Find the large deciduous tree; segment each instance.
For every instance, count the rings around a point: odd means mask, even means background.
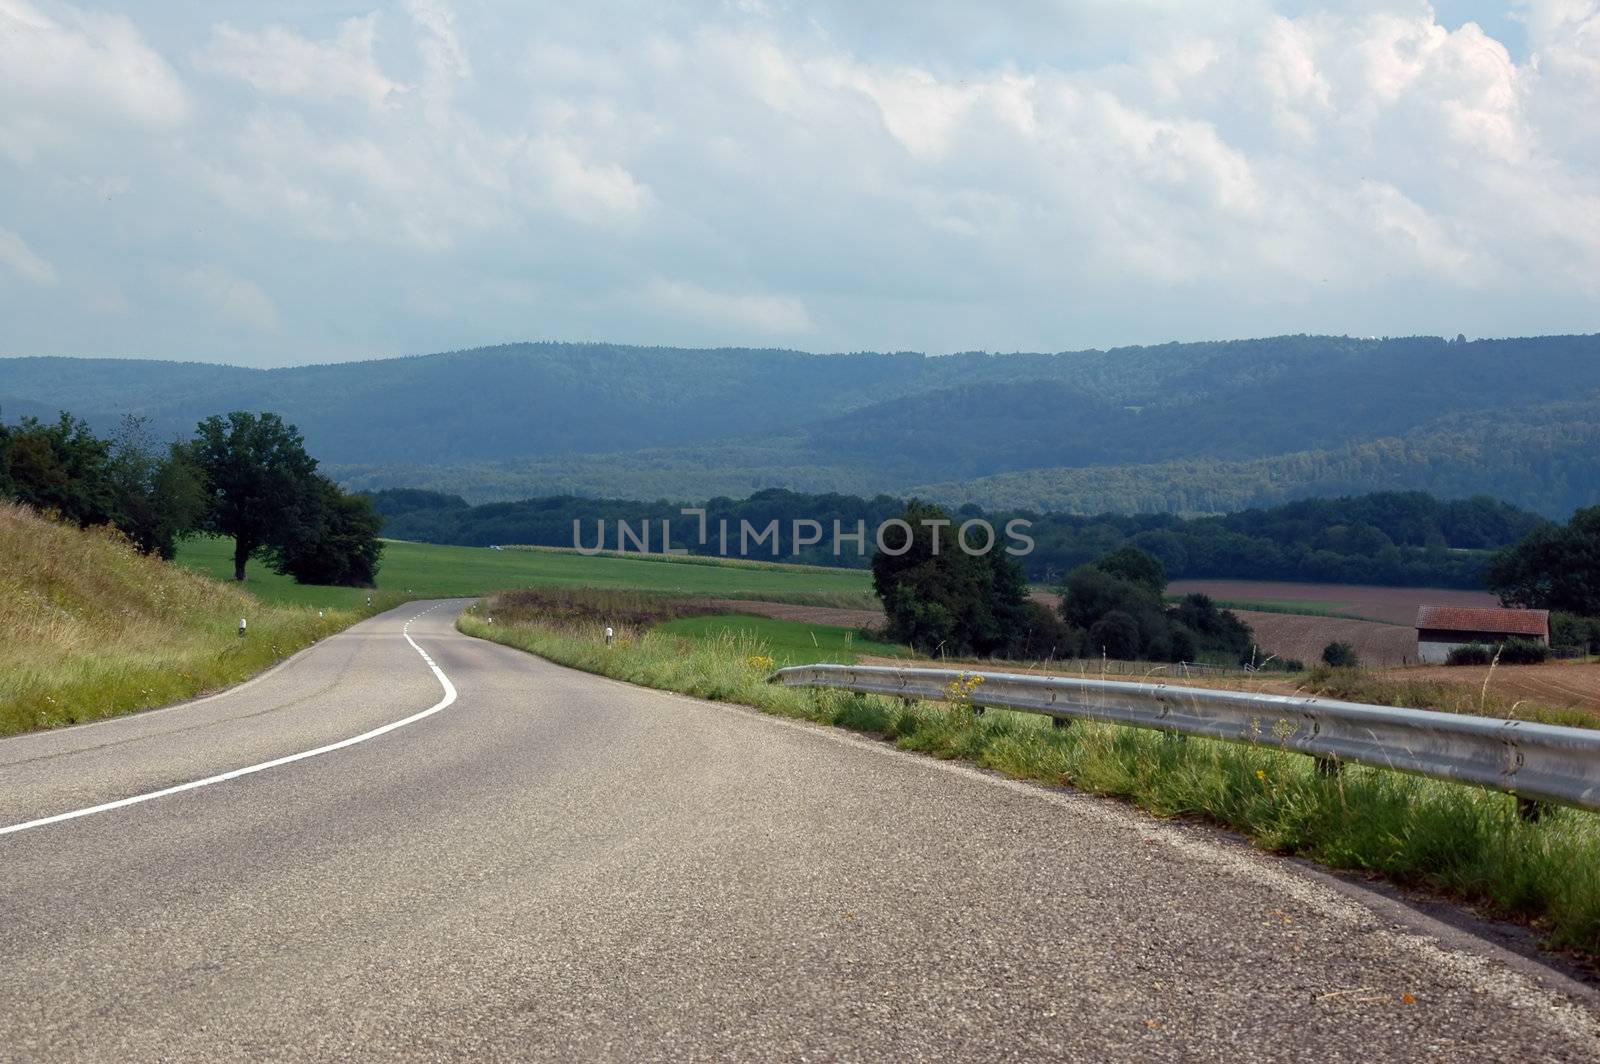
[[[913,500],[900,517],[911,529],[909,545],[902,529],[885,530],[885,544],[903,553],[876,552],[872,561],[874,588],[883,603],[890,637],[930,652],[983,655],[1016,652],[1037,627],[1022,568],[998,548],[977,556],[961,550],[949,515],[941,509]]]
[[[237,411],[224,416],[213,415],[200,422],[188,450],[190,459],[205,478],[208,504],[203,524],[205,530],[234,540],[235,580],[244,581],[248,559],[259,550],[288,541],[312,492],[316,461],[307,454],[300,432],[275,414]]]
[[[344,494],[333,481],[319,474],[314,476],[291,526],[280,540],[265,550],[274,568],[295,578],[299,583],[350,586],[370,586],[374,583],[383,544],[376,538],[384,520],[367,496]]]
[[[1485,581],[1507,606],[1541,608],[1591,617],[1600,617],[1600,506],[1579,509],[1565,526],[1550,525],[1535,531],[1518,544],[1495,553],[1485,571]]]

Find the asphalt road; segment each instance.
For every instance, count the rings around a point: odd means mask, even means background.
[[[1600,1060],[1600,1005],[1593,991],[1485,941],[1203,828],[1157,822],[1117,802],[1016,784],[848,735],[590,677],[454,632],[455,603],[411,605],[356,626],[240,689],[180,708],[0,742],[0,827],[58,815],[314,749],[441,706],[445,689],[401,628],[434,660],[460,696],[424,718],[338,750],[152,800],[0,835],[0,1059],[13,1060],[524,1059],[1439,1060]]]

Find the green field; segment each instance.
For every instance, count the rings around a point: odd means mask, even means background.
[[[658,625],[656,631],[701,640],[733,639],[740,644],[760,645],[760,651],[773,658],[776,666],[819,663],[854,664],[861,655],[911,657],[913,652],[907,647],[861,639],[854,629],[738,614],[677,619]]]
[[[867,571],[761,564],[708,564],[705,558],[682,561],[656,556],[585,556],[571,551],[505,550],[386,541],[378,581],[379,589],[417,598],[464,597],[523,587],[587,587],[669,592],[698,596],[790,602],[871,609],[877,605]],[[364,604],[366,590],[297,584],[255,560],[247,568],[246,588],[265,601],[336,607]],[[228,540],[196,537],[181,544],[176,561],[226,581],[232,576],[232,546]]]

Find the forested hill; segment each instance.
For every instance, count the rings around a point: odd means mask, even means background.
[[[1029,518],[1035,548],[1021,559],[1031,579],[1050,581],[1121,546],[1132,544],[1160,558],[1172,578],[1241,578],[1478,588],[1487,552],[1519,541],[1548,522],[1535,515],[1485,497],[1445,502],[1420,493],[1377,493],[1356,497],[1304,501],[1268,509],[1191,519],[1165,514],[1087,516],[960,508],[960,520],[983,516],[1000,532],[1013,517]],[[706,555],[720,552],[719,524],[727,521],[730,548],[737,554],[742,521],[758,531],[777,520],[779,538],[756,545],[753,557],[798,560],[815,564],[864,566],[868,559],[850,544],[837,556],[830,541],[834,521],[847,533],[864,521],[869,529],[904,512],[905,500],[891,496],[806,495],[773,488],[742,499],[716,498],[706,502],[708,543],[699,543],[697,518],[681,516],[679,503],[591,499],[561,496],[470,506],[457,495],[403,489],[378,492],[372,500],[385,518],[384,534],[395,538],[474,546],[510,544],[617,548],[617,521],[625,521],[637,536],[649,522],[649,549],[661,551],[662,520],[670,522],[674,547]],[[796,520],[820,522],[824,542],[796,551],[791,540]]]
[[[419,486],[457,492],[474,501],[563,493],[636,498],[742,495],[771,486],[814,491],[918,493],[953,503],[1077,510],[1201,511],[1242,508],[1315,495],[1386,488],[1417,489],[1455,498],[1485,492],[1556,517],[1600,498],[1600,464],[1587,459],[1600,439],[1600,335],[1481,340],[1291,337],[1043,354],[811,354],[787,350],[646,348],[598,344],[528,343],[426,356],[271,370],[141,360],[0,359],[0,417],[69,409],[107,431],[124,412],[146,415],[158,436],[186,436],[201,417],[224,409],[273,410],[298,426],[328,471],[353,488]]]

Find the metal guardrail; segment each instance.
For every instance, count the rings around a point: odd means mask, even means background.
[[[1131,682],[975,671],[874,666],[810,665],[780,669],[768,682],[840,689],[899,698],[932,701],[951,700],[957,683],[971,692],[962,697],[976,707],[995,707],[1048,715],[1060,722],[1083,719],[1294,751],[1319,758],[1327,770],[1348,762],[1495,788],[1530,802],[1552,802],[1600,812],[1600,731],[1343,701]]]

